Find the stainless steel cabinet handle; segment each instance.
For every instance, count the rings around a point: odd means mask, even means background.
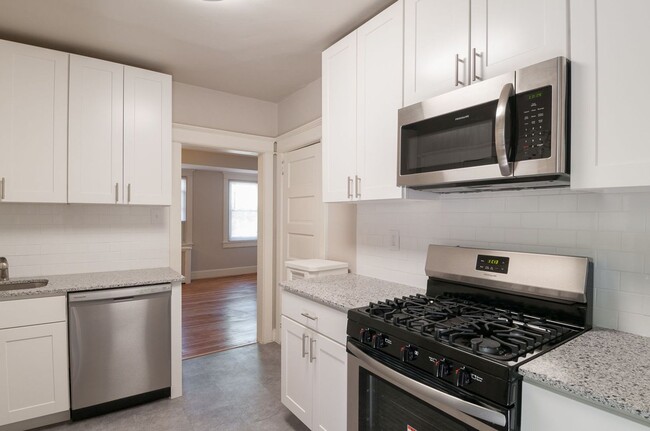
[[[348,341],[347,346],[349,352],[348,361],[355,361],[359,363],[359,367],[369,371],[373,374],[406,391],[410,394],[475,428],[480,431],[487,430],[495,431],[493,427],[480,422],[475,418],[503,427],[506,423],[506,417],[502,413],[458,398],[412,379],[370,357]]]
[[[455,80],[455,86],[457,86],[461,85],[465,86],[465,83],[461,80],[459,78],[459,63],[465,63],[465,59],[461,59],[458,54],[456,54],[455,65],[455,75],[456,73]]]
[[[514,88],[512,83],[507,83],[503,87],[498,101],[495,118],[495,148],[500,171],[503,176],[510,176],[512,172],[511,166],[508,160],[508,150],[506,144],[505,134],[506,130],[506,116],[509,99],[514,93]]]
[[[476,48],[473,48],[472,53],[473,58],[472,69],[472,81],[475,81],[483,79],[478,75],[477,74],[477,67],[478,59],[482,57],[482,53],[477,53]]]
[[[127,187],[127,203],[130,203],[131,199],[131,184],[129,183]]]
[[[115,186],[115,202],[116,204],[119,200],[119,190],[118,192],[119,183],[116,183]]]
[[[355,193],[357,198],[360,198],[361,196],[360,183],[361,185],[361,178],[356,175],[355,176]]]
[[[349,175],[347,178],[347,195],[348,199],[351,199],[353,197],[352,190],[352,179]]]
[[[319,317],[314,317],[310,315],[307,313],[301,313],[301,315],[313,321],[317,320],[318,318]]]
[[[5,179],[3,176],[1,179],[0,200],[1,199],[5,199]]]
[[[316,358],[314,355],[314,345],[316,342],[317,341],[313,338],[310,339],[310,343],[309,360],[311,364]]]
[[[302,340],[302,358],[304,358],[306,357],[308,353],[306,350],[306,346],[305,342],[309,337],[308,335],[304,334],[303,333]]]

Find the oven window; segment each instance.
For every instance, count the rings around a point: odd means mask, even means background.
[[[497,101],[493,101],[464,110],[458,111],[406,125],[401,127],[401,175],[487,165],[497,164],[496,152],[494,142],[494,124]],[[508,127],[506,140],[510,139]]]
[[[377,431],[381,430],[392,431],[474,431],[475,429],[455,419],[443,412],[423,402],[391,384],[359,367],[359,431]]]

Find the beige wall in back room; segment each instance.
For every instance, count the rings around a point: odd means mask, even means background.
[[[209,166],[223,168],[244,169],[246,170],[257,171],[258,165],[258,159],[254,156],[245,156],[241,155],[215,152],[204,151],[188,149],[182,149],[182,164]]]
[[[224,189],[224,177],[222,172],[212,171],[196,170],[193,175],[193,206],[192,235],[193,239],[192,262],[192,272],[255,266],[257,262],[257,247],[223,248]]]

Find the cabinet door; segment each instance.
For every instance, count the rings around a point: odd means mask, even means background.
[[[357,84],[356,68],[357,54],[357,33],[353,32],[322,53],[323,104],[322,121],[323,189],[323,202],[340,202],[352,200],[352,182],[356,173],[356,116]]]
[[[68,85],[68,54],[56,51],[0,40],[0,177],[4,179],[2,200],[10,202],[67,202],[67,129]]]
[[[311,429],[326,431],[345,431],[347,423],[347,355],[345,347],[319,334],[315,337],[312,347],[315,351],[314,368],[314,425]]]
[[[623,5],[614,1],[593,0],[589,1],[571,2],[571,50],[572,54],[571,75],[572,80],[571,135],[572,152],[571,157],[571,188],[579,189],[629,187],[650,185],[650,148],[645,137],[647,133],[647,101],[650,96],[650,87],[622,74],[622,65],[628,65],[633,58],[634,70],[646,70],[650,65],[648,58],[644,53],[647,29],[647,17],[650,12],[650,3],[643,0],[630,0]]]
[[[404,25],[404,105],[410,105],[457,88],[457,80],[467,83],[469,70],[470,0],[405,0]],[[456,55],[463,61],[457,64]]]
[[[307,426],[311,427],[313,415],[312,406],[313,383],[312,372],[309,359],[310,338],[312,334],[307,328],[282,315],[281,322],[282,326],[281,357],[281,398],[284,405]]]
[[[74,55],[70,56],[68,168],[68,203],[123,203],[122,159],[123,137],[123,85],[124,65]]]
[[[476,50],[477,56],[471,59],[476,62],[476,75],[482,79],[486,79],[543,61],[558,56],[568,56],[568,5],[566,0],[471,0],[471,48]]]
[[[400,198],[402,194],[401,187],[396,187],[397,167],[397,110],[402,107],[403,18],[403,2],[398,1],[358,29],[357,76],[358,93],[357,112],[357,176],[354,195],[363,200]]]
[[[69,409],[68,381],[67,340],[66,322],[29,326],[0,330],[0,425],[17,422],[64,411]]]
[[[126,203],[152,205],[171,205],[171,129],[172,125],[171,110],[171,77],[156,72],[125,66],[124,73],[124,176]]]
[[[522,417],[521,430],[526,431],[570,430],[575,431],[609,431],[614,430],[637,431],[648,431],[648,427],[639,423],[631,421],[611,412],[597,408],[568,397],[563,396],[537,386],[524,382],[522,390]]]

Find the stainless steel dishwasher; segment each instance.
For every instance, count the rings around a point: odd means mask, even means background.
[[[76,420],[104,413],[170,395],[171,377],[171,320],[170,316],[171,284],[161,284],[136,287],[77,292],[68,295],[69,320],[71,411],[71,419]]]

